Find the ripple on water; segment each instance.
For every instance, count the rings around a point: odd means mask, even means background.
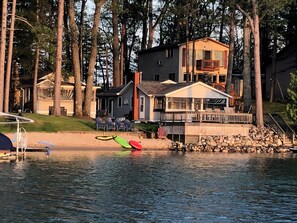
[[[297,205],[295,201],[297,194],[297,175],[296,171],[297,161],[291,157],[286,158],[275,156],[270,157],[242,154],[203,154],[193,153],[184,155],[168,152],[159,152],[143,151],[136,156],[130,152],[121,153],[108,151],[108,153],[88,154],[87,152],[68,154],[56,152],[48,158],[34,155],[26,160],[16,163],[0,164],[0,201],[3,208],[0,212],[2,218],[1,222],[293,222],[297,220]]]

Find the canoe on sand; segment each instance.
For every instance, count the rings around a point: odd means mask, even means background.
[[[132,147],[129,143],[128,141],[123,138],[119,136],[117,136],[113,139],[124,148],[127,149],[131,149]]]
[[[117,136],[116,135],[112,135],[110,136],[98,136],[94,137],[98,140],[102,140],[105,141],[113,139]]]

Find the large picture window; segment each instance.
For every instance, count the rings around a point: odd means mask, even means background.
[[[177,98],[168,98],[168,109],[177,110],[191,110],[192,104],[192,98],[179,98],[175,97]]]

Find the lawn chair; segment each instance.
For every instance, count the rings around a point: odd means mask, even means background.
[[[106,131],[112,130],[115,131],[115,124],[110,117],[106,117],[105,122],[105,127]]]
[[[105,131],[105,125],[102,120],[102,118],[98,117],[97,117],[95,121],[96,121],[96,130],[99,131],[97,130],[101,130]]]
[[[125,129],[125,131],[131,131],[132,127],[131,129],[131,125],[130,120],[126,119],[125,119],[124,123]]]
[[[121,121],[118,117],[115,121],[115,127],[116,131],[120,131],[121,130],[125,131],[125,125],[123,121]]]
[[[158,133],[158,138],[162,139],[166,139],[167,137],[167,135],[166,131],[163,127],[159,127],[158,130],[157,135]]]

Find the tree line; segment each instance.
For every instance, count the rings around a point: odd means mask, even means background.
[[[230,46],[226,92],[230,91],[232,73],[242,73],[244,82],[244,104],[248,107],[251,103],[251,73],[254,73],[255,81],[256,113],[257,122],[259,126],[263,125],[261,73],[264,73],[268,63],[275,62],[277,52],[287,46],[296,42],[296,0],[290,0],[235,0],[129,0],[10,0],[2,0],[2,6],[0,62],[0,90],[0,98],[4,98],[4,102],[0,104],[0,111],[8,111],[13,104],[9,99],[9,79],[13,70],[19,70],[21,76],[29,76],[34,77],[33,96],[33,112],[36,112],[37,88],[37,80],[39,72],[54,71],[56,76],[54,105],[55,114],[59,116],[59,98],[61,77],[71,75],[75,76],[75,116],[89,116],[92,97],[92,88],[94,84],[100,84],[105,89],[111,87],[118,87],[132,79],[133,72],[137,69],[137,52],[159,45],[178,43],[205,37],[213,37]],[[86,82],[86,91],[81,93],[81,81]],[[273,101],[274,84],[271,84],[270,100]],[[12,37],[6,38],[8,29]]]

